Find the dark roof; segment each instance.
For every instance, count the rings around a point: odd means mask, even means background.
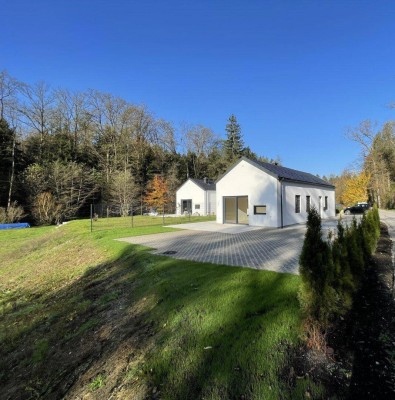
[[[264,162],[260,161],[252,161],[244,157],[245,160],[259,165],[259,166],[275,175],[280,179],[296,182],[306,183],[314,185],[325,186],[334,188],[334,186],[322,179],[309,173],[304,172],[297,170],[292,169],[278,165]]]
[[[204,190],[216,190],[216,185],[214,181],[209,179],[206,179],[206,181],[202,179],[200,179],[190,178],[190,180],[196,184]]]

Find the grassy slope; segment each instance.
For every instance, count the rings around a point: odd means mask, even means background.
[[[291,349],[298,344],[300,317],[296,295],[300,277],[271,272],[190,262],[150,255],[143,248],[112,240],[119,237],[168,231],[172,229],[155,226],[125,228],[121,219],[113,219],[111,230],[98,229],[90,234],[88,221],[75,221],[59,228],[49,227],[15,231],[0,232],[0,383],[8,396],[23,398],[60,398],[67,393],[70,398],[84,395],[89,398],[143,398],[148,392],[166,399],[216,399],[237,398],[254,399],[303,398],[307,389],[317,398],[320,390],[306,379],[298,379],[296,385],[290,385],[286,371]]]

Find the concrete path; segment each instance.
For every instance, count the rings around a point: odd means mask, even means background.
[[[263,228],[254,226],[238,224],[219,224],[215,221],[208,221],[206,222],[188,223],[180,225],[181,224],[172,225],[168,225],[168,227],[182,229],[200,231],[216,232],[232,234],[238,234],[251,231],[257,230],[261,230]]]

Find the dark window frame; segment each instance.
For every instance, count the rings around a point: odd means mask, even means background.
[[[266,215],[267,213],[266,208],[268,207],[265,205],[254,205],[254,215]],[[265,212],[258,212],[257,209],[259,207],[265,207]]]
[[[309,212],[311,209],[311,197],[310,195],[306,195],[306,212]]]
[[[295,213],[300,213],[301,211],[301,206],[300,208],[301,203],[301,199],[300,201],[301,196],[299,195],[295,195]]]
[[[328,196],[325,196],[324,199],[324,210],[326,211],[328,208]]]

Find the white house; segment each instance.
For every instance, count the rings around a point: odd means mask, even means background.
[[[309,208],[313,206],[318,209],[322,218],[335,217],[335,187],[327,182],[311,174],[273,164],[250,160],[244,156],[220,178],[216,181],[217,203],[217,223],[249,224],[253,226],[272,227],[282,227],[305,222]]]
[[[202,179],[194,179],[190,178],[176,191],[176,206],[177,214],[181,215],[187,212],[191,214],[208,215],[212,215],[216,213],[216,185],[213,181],[206,178]]]

